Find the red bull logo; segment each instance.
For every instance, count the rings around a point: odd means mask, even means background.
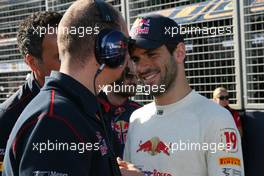
[[[146,152],[153,156],[161,153],[165,154],[169,156],[170,156],[169,149],[170,151],[171,144],[168,145],[170,146],[168,146],[157,137],[154,137],[149,140],[143,143],[142,142],[141,140],[139,144],[139,150],[138,148],[137,152],[143,151],[141,152]]]
[[[150,19],[140,18],[138,18],[134,23],[132,28],[131,31],[132,35],[143,34],[148,34],[149,30],[150,23]]]
[[[149,26],[149,24],[150,20],[148,19],[143,18],[139,18],[138,20],[137,18],[136,25],[137,26],[138,26],[142,28],[145,26]]]
[[[129,123],[123,120],[121,120],[114,123],[114,130],[117,132],[119,140],[121,144],[125,144],[126,141],[127,133],[129,127]]]

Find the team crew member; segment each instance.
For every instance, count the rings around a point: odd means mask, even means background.
[[[108,123],[111,127],[113,133],[116,138],[114,145],[116,155],[122,158],[128,129],[129,127],[129,119],[133,111],[141,107],[139,104],[129,99],[129,97],[135,96],[136,92],[137,80],[134,70],[130,63],[129,66],[125,68],[121,78],[116,81],[110,85],[112,88],[107,91],[107,95],[102,91],[100,94],[100,98],[99,100],[102,106],[104,111],[104,115]]]
[[[152,94],[155,98],[153,102],[135,111],[130,118],[130,124],[124,154],[124,159],[134,164],[143,170],[146,175],[159,175],[176,176],[180,175],[189,176],[209,176],[232,175],[244,175],[242,154],[239,134],[234,122],[229,112],[208,99],[200,95],[190,88],[184,70],[184,60],[186,56],[185,46],[183,42],[183,37],[175,31],[180,31],[178,25],[172,19],[158,15],[153,15],[137,19],[133,25],[131,31],[132,38],[136,40],[136,45],[131,51],[131,57],[134,61],[138,76],[143,80],[145,84],[154,87],[165,85],[165,92],[153,90]],[[125,167],[126,163],[124,161],[119,163]],[[172,37],[172,28],[174,32]]]
[[[111,6],[101,1],[78,0],[74,2],[66,12],[63,17],[59,25],[58,32],[58,45],[61,62],[60,72],[51,72],[51,76],[47,78],[44,86],[39,93],[24,110],[12,131],[7,145],[6,154],[4,160],[4,176],[55,175],[84,176],[99,176],[118,175],[119,168],[115,166],[116,160],[112,154],[110,145],[102,123],[101,118],[98,114],[97,100],[95,95],[101,85],[105,85],[115,81],[120,77],[128,58],[127,45],[127,31],[125,22],[119,13]],[[80,37],[78,33],[69,32],[69,29],[91,28],[96,29],[92,34],[90,33]],[[94,76],[98,76],[96,80]]]
[[[226,108],[232,115],[236,125],[239,131],[241,136],[242,136],[242,127],[240,117],[238,112],[230,107],[229,104],[229,95],[227,89],[223,87],[219,87],[215,89],[213,93],[213,100],[218,104]]]
[[[59,13],[53,12],[36,12],[28,17],[20,24],[18,34],[17,36],[18,46],[26,63],[30,68],[32,72],[27,80],[27,82],[23,85],[8,99],[0,105],[0,172],[0,176],[2,171],[2,164],[4,157],[5,149],[9,135],[15,123],[20,115],[24,109],[29,103],[39,92],[44,83],[44,77],[49,75],[52,70],[59,70],[60,64],[57,43],[57,39],[56,34],[48,33],[44,35],[40,35],[40,29],[43,29],[49,26],[52,27],[56,27],[62,17]]]

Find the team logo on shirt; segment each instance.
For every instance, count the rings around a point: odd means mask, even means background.
[[[66,173],[61,173],[54,171],[34,171],[33,174],[33,176],[68,176],[68,174]]]
[[[220,176],[224,175],[222,176],[241,176],[241,171],[233,168],[224,167],[226,168],[222,168],[222,173],[224,173]]]
[[[146,152],[152,156],[163,153],[164,154],[168,156],[170,156],[169,149],[170,151],[171,144],[168,145],[163,142],[158,138],[160,137],[152,137],[151,139],[144,142],[144,143],[141,141],[140,140],[139,147],[136,152]]]
[[[127,132],[129,127],[129,123],[123,120],[119,120],[121,121],[118,121],[113,124],[115,132],[117,133],[118,137],[119,140],[121,144],[125,144],[127,135]]]
[[[219,163],[221,166],[224,165],[235,165],[240,166],[241,164],[240,159],[239,158],[231,157],[222,157],[224,158],[219,158]]]
[[[145,176],[171,176],[173,175],[165,172],[163,172],[159,171],[155,169],[152,171],[143,171]]]
[[[108,153],[108,149],[105,139],[104,139],[99,131],[96,132],[96,137],[98,138],[99,148],[100,151],[102,156],[106,155]]]
[[[229,152],[234,153],[238,151],[238,146],[237,131],[233,128],[225,128],[220,131],[221,137],[220,135],[221,139],[221,142],[227,145],[226,146],[226,147],[225,151]]]

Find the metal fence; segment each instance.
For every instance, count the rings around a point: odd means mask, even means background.
[[[244,25],[240,27],[242,32],[241,41],[242,41],[241,46],[242,51],[243,73],[244,99],[246,108],[264,108],[264,0],[258,0],[254,1],[250,0],[244,0],[242,5],[240,3],[241,23]]]
[[[228,89],[231,97],[230,102],[232,104],[237,108],[241,108],[240,103],[240,96],[236,93],[240,91],[236,86],[240,84],[239,79],[235,76],[239,73],[236,72],[237,58],[235,58],[233,23],[233,5],[231,0],[225,1],[218,0],[204,1],[188,1],[184,0],[180,1],[130,1],[130,22],[132,23],[138,15],[154,13],[158,13],[169,17],[175,20],[181,25],[182,33],[185,34],[185,41],[187,50],[186,67],[186,73],[191,86],[196,90],[207,97],[212,99],[212,92],[216,87],[223,86]],[[218,29],[223,29],[223,33],[219,32]],[[138,99],[142,99],[142,97],[138,95]]]
[[[196,90],[207,97],[212,99],[212,91],[219,86],[224,86],[230,91],[231,103],[236,109],[264,109],[264,4],[263,0],[244,0],[243,2],[238,0],[164,0],[106,0],[121,12],[130,27],[137,17],[145,14],[154,13],[158,13],[169,17],[175,20],[182,26],[187,50],[186,67],[186,73],[191,86]],[[0,79],[0,102],[4,100],[16,86],[22,83],[26,74],[25,67],[17,50],[15,38],[18,23],[28,15],[33,12],[43,10],[51,10],[63,13],[75,0],[33,0],[29,1],[21,0],[14,3],[11,1],[3,1],[0,5]],[[151,97],[141,94],[133,98],[137,101],[145,103],[151,101]]]
[[[21,0],[12,1],[8,0],[4,0],[0,2],[0,102],[1,102],[8,98],[11,94],[17,90],[19,86],[25,82],[25,79],[29,69],[24,62],[18,50],[16,39],[16,35],[18,28],[19,23],[26,17],[34,12],[41,11],[45,10],[45,0],[27,0],[29,1]]]
[[[46,0],[45,5],[46,3],[46,9],[50,11],[56,11],[62,13],[64,13],[68,8],[75,0]],[[121,4],[121,0],[107,0],[105,1],[111,4],[118,10],[121,12],[124,12],[124,4]]]

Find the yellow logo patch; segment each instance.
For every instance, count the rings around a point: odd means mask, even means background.
[[[227,157],[223,158],[219,158],[219,164],[222,165],[235,165],[240,166],[241,165],[240,160],[239,158],[230,157]]]

